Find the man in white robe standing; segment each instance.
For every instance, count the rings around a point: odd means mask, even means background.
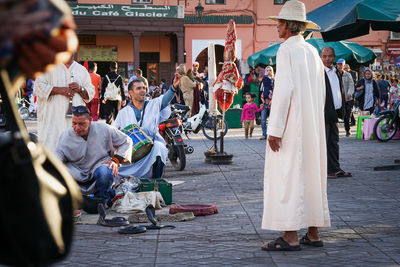
[[[274,93],[268,127],[268,141],[266,149],[264,183],[264,211],[262,221],[262,228],[271,230],[284,231],[284,235],[276,240],[262,246],[262,250],[272,251],[279,250],[301,250],[297,233],[301,228],[308,228],[307,234],[299,240],[302,244],[319,247],[323,245],[318,233],[318,227],[330,227],[330,219],[326,192],[327,176],[327,162],[324,117],[325,92],[324,67],[316,49],[306,42],[300,33],[307,29],[318,29],[317,24],[306,20],[306,11],[303,3],[295,0],[285,2],[278,16],[269,17],[278,22],[277,29],[279,33],[279,37],[285,39],[278,51]]]
[[[72,125],[72,118],[66,116],[71,98],[74,106],[84,105],[92,100],[95,94],[94,87],[91,82],[90,76],[86,68],[74,61],[72,56],[67,63],[58,65],[50,72],[44,74],[36,79],[34,87],[34,95],[38,97],[37,105],[38,138],[40,143],[44,144],[48,148],[54,151],[58,140],[62,132]]]
[[[133,124],[138,126],[152,139],[154,144],[149,154],[143,158],[129,166],[122,166],[119,173],[123,176],[132,175],[139,178],[145,177],[160,178],[162,175],[168,152],[165,142],[159,133],[158,124],[169,118],[171,112],[169,105],[176,92],[180,82],[180,76],[176,74],[173,84],[165,94],[151,100],[145,100],[147,89],[142,79],[134,79],[128,86],[128,91],[132,99],[131,103],[122,109],[118,114],[116,119],[112,125],[118,129],[122,129]]]

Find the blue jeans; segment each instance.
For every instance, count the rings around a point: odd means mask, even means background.
[[[105,199],[106,204],[110,202],[115,195],[115,192],[111,187],[113,183],[114,179],[114,175],[112,174],[112,170],[106,165],[102,165],[95,169],[93,176],[96,182],[95,186],[96,184],[97,191],[95,195],[97,197]]]
[[[261,111],[261,123],[263,136],[267,137],[267,118],[268,118],[270,113],[270,109],[266,108],[268,107],[263,107],[265,108]]]

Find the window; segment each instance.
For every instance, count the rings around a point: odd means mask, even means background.
[[[393,40],[400,40],[400,32],[390,32],[390,39]]]
[[[135,4],[152,4],[152,0],[132,0],[132,3]]]
[[[225,0],[206,0],[205,3],[206,4],[225,4]]]
[[[288,0],[274,0],[274,4],[277,5],[282,5]]]

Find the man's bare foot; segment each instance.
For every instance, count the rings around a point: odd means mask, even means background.
[[[295,246],[299,245],[298,234],[297,236],[297,231],[286,231],[282,237],[290,246]]]
[[[310,240],[314,242],[320,240],[318,229],[317,227],[309,227],[308,230],[307,235]]]

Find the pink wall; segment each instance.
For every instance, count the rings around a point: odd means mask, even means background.
[[[252,16],[255,23],[249,25],[237,24],[238,38],[242,40],[242,59],[246,60],[248,56],[252,54],[268,47],[270,42],[280,42],[276,29],[276,23],[266,18],[272,15],[278,15],[283,5],[274,5],[272,0],[226,0],[226,5],[211,5],[205,4],[205,0],[199,0],[204,8],[204,15],[245,15]],[[192,39],[223,39],[226,31],[226,25],[195,24],[185,24],[185,49],[187,53],[187,64],[191,65],[192,45]],[[381,48],[385,58],[385,47],[390,32],[384,31],[372,32],[368,35],[350,40],[359,43],[370,48]],[[198,0],[153,0],[153,5],[185,5],[185,15],[194,15]],[[131,0],[78,0],[79,3],[116,4],[131,4]],[[306,6],[307,13],[308,12],[331,1],[332,0],[303,0]],[[314,37],[321,37],[317,32]]]

